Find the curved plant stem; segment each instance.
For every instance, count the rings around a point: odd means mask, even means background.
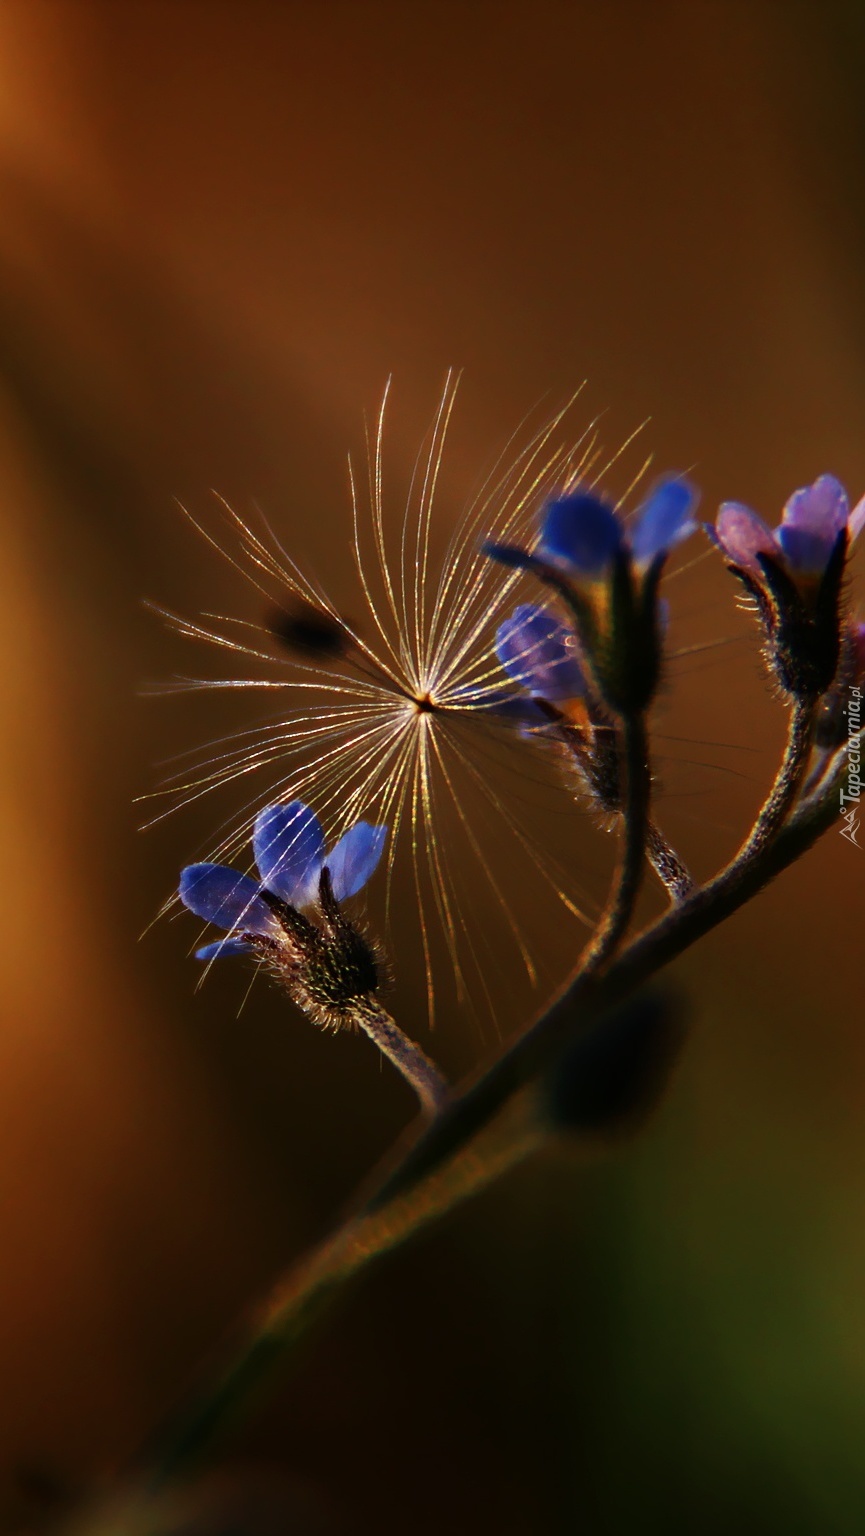
[[[771,841],[787,818],[804,783],[812,749],[816,721],[817,699],[803,701],[796,699],[793,704],[784,756],[771,791],[734,863],[755,855]]]
[[[777,873],[771,855],[785,830],[779,807],[791,807],[807,766],[813,712],[794,710],[785,754],[769,794],[754,825],[763,829],[758,839],[751,833],[733,860],[711,882],[697,889],[634,941],[615,966],[615,976],[625,984],[613,990],[608,1002],[616,1001],[756,894]],[[581,1021],[580,1014],[596,990],[596,972],[581,965],[548,1009],[474,1084],[449,1106],[399,1165],[378,1196],[383,1199],[451,1153],[496,1111],[518,1088],[538,1072]],[[807,806],[826,806],[827,827],[839,809],[835,784],[846,763],[845,748],[836,753],[833,769],[821,781],[820,791]],[[651,960],[647,969],[629,979],[629,958],[642,953],[644,943]]]
[[[608,902],[597,927],[579,962],[579,974],[588,975],[600,971],[615,952],[631,920],[644,869],[651,781],[648,760],[648,745],[643,716],[631,716],[622,722],[622,820],[624,839],[622,855]]]
[[[373,1040],[380,1050],[397,1068],[418,1095],[422,1109],[428,1114],[435,1114],[442,1108],[449,1095],[448,1083],[438,1068],[415,1043],[410,1040],[381,1005],[373,997],[357,1004],[353,1016],[354,1023]]]
[[[151,1488],[189,1471],[219,1435],[238,1417],[270,1368],[290,1354],[313,1321],[348,1278],[537,1146],[545,1131],[537,1119],[531,1093],[519,1091],[553,1063],[567,1041],[743,905],[813,845],[839,815],[838,785],[846,767],[848,745],[839,749],[817,792],[784,824],[776,807],[791,804],[802,775],[803,721],[791,723],[791,744],[760,817],[765,831],[756,842],[750,836],[735,859],[712,882],[675,906],[633,942],[604,972],[599,963],[580,971],[548,1010],[480,1079],[452,1100],[347,1221],[282,1280],[248,1323],[226,1368],[166,1427],[149,1462]],[[621,900],[610,904],[606,930],[615,932],[621,922]],[[771,837],[766,829],[770,820],[776,829]]]
[[[387,1209],[363,1208],[289,1271],[250,1318],[236,1341],[227,1368],[164,1427],[139,1485],[155,1490],[177,1476],[188,1474],[211,1445],[249,1406],[250,1396],[260,1390],[274,1369],[300,1342],[332,1298],[354,1274],[388,1252],[415,1231],[484,1186],[533,1151],[545,1137],[531,1104],[518,1099],[475,1140],[469,1155],[451,1161],[425,1179],[422,1187],[391,1202]]]
[[[686,867],[653,820],[648,822],[646,848],[647,856],[660,881],[664,886],[672,902],[680,902],[694,890],[693,881]]]

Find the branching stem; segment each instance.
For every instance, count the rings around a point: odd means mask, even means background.
[[[804,784],[813,744],[817,705],[817,699],[797,700],[793,704],[784,756],[769,795],[760,811],[754,824],[734,863],[753,857],[770,843],[786,820]]]
[[[267,1371],[286,1357],[343,1282],[429,1220],[475,1190],[537,1145],[543,1130],[531,1116],[531,1081],[553,1064],[565,1043],[748,901],[813,845],[839,815],[838,787],[847,764],[847,744],[837,752],[817,791],[789,816],[807,766],[813,715],[803,708],[794,712],[787,751],[779,773],[752,832],[735,859],[711,882],[677,904],[603,969],[628,921],[639,879],[631,861],[644,856],[644,836],[626,843],[627,880],[621,873],[599,932],[603,939],[590,945],[587,960],[551,1007],[472,1085],[450,1101],[357,1210],[336,1232],[282,1279],[242,1333],[226,1369],[172,1421],[159,1440],[147,1480],[151,1489],[187,1472],[245,1407]],[[637,730],[631,736],[629,763],[638,771],[629,783],[638,784],[645,766],[645,740]],[[648,790],[635,810],[645,830]]]

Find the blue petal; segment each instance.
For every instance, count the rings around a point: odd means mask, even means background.
[[[307,905],[314,897],[324,853],[324,837],[320,823],[314,813],[298,799],[286,805],[273,805],[261,810],[255,822],[253,846],[257,866],[265,886],[289,904],[295,906]]]
[[[544,611],[532,605],[519,605],[511,618],[500,624],[496,638],[496,653],[503,668],[514,681],[531,693],[551,701],[584,696],[586,689],[584,674],[577,658],[575,638],[570,630]]]
[[[260,887],[257,882],[227,867],[210,863],[201,863],[184,868],[181,874],[179,889],[180,898],[186,907],[199,917],[225,929],[271,936],[279,929],[272,913],[260,896]]]
[[[802,576],[820,576],[826,569],[834,543],[834,537],[830,542],[824,533],[810,529],[782,523],[777,532],[777,537],[791,571]]]
[[[244,939],[228,937],[224,939],[208,944],[195,950],[195,958],[202,962],[233,955],[255,953],[255,949],[253,945]]]
[[[365,885],[375,870],[383,851],[388,831],[387,825],[374,825],[361,821],[356,824],[340,839],[326,859],[326,865],[330,873],[334,895],[338,902],[355,894]]]
[[[628,532],[628,542],[634,558],[640,564],[647,564],[657,556],[667,551],[695,531],[696,525],[692,516],[700,497],[698,491],[681,477],[666,477],[659,481],[630,526]]]
[[[541,540],[540,553],[569,570],[573,574],[594,578],[602,574],[622,546],[622,528],[611,506],[596,496],[586,493],[577,493],[550,502],[545,511]]]
[[[849,511],[848,499],[844,488],[834,476],[823,473],[812,485],[801,488],[792,494],[785,506],[782,519],[784,525],[805,529],[822,536],[828,549],[832,548],[838,535],[847,524]]]
[[[819,577],[825,570],[839,534],[848,524],[849,505],[845,489],[834,476],[823,474],[812,485],[801,488],[792,494],[785,506],[781,523],[776,535],[792,572],[808,577]]]

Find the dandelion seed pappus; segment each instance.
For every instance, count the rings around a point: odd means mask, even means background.
[[[309,575],[263,519],[256,527],[220,501],[220,534],[186,513],[198,533],[256,589],[259,621],[206,616],[198,623],[166,615],[182,635],[217,646],[251,675],[180,679],[168,691],[221,689],[276,694],[277,710],[187,756],[160,788],[170,812],[213,793],[251,785],[207,856],[221,862],[245,852],[256,813],[266,804],[298,799],[311,805],[334,840],[360,818],[390,827],[384,877],[370,885],[370,925],[384,943],[402,1005],[415,1015],[422,1006],[431,1025],[453,1008],[488,1034],[506,1033],[538,992],[561,980],[602,900],[607,848],[565,790],[560,750],[531,743],[532,728],[515,719],[515,694],[495,655],[496,630],[525,585],[521,571],[505,572],[482,553],[491,531],[502,541],[532,538],[537,509],[551,493],[576,484],[591,486],[608,474],[636,433],[610,458],[603,458],[596,422],[573,439],[567,425],[577,396],[539,426],[523,423],[456,521],[444,498],[445,453],[458,379],[449,375],[406,491],[393,489],[384,451],[388,390],[366,444],[367,468],[362,481],[349,461],[350,495],[343,560],[353,563],[357,594],[349,614],[332,600],[325,581]],[[646,473],[644,463],[624,494]]]

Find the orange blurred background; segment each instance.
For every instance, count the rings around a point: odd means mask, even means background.
[[[249,595],[176,514],[176,499],[206,519],[213,488],[243,512],[260,505],[285,544],[315,570],[348,564],[346,456],[394,375],[388,463],[406,481],[449,365],[464,368],[445,518],[542,396],[556,406],[587,378],[585,418],[609,407],[604,435],[613,446],[644,419],[658,467],[689,468],[710,512],[723,496],[744,499],[774,521],[789,491],[831,469],[857,498],[865,487],[865,290],[861,265],[865,27],[861,7],[698,0],[510,3],[372,0],[6,0],[0,11],[0,415],[4,548],[0,577],[4,743],[0,772],[3,1000],[0,1040],[0,1421],[5,1529],[21,1529],[133,1450],[250,1300],[317,1234],[408,1119],[407,1094],[360,1041],[316,1035],[271,992],[232,973],[196,992],[188,925],[148,925],[186,863],[216,831],[207,802],[141,837],[135,797],[154,789],[160,761],[243,720],[224,703],[142,700],[145,684],[218,665],[166,631],[140,600],[258,617]],[[694,1040],[662,1114],[642,1142],[589,1169],[562,1151],[545,1155],[422,1238],[356,1291],[275,1398],[223,1452],[227,1477],[268,1469],[254,1531],[584,1533],[854,1533],[862,1530],[865,1348],[860,934],[865,857],[831,833],[809,859],[675,968],[694,1011]],[[661,729],[687,741],[663,804],[663,821],[694,869],[705,876],[736,846],[778,760],[784,715],[763,681],[754,637],[718,561],[704,560],[670,587],[680,644],[720,643],[672,670]],[[454,1075],[469,1070],[491,1045],[450,1016],[431,1044]],[[611,849],[585,824],[586,884],[601,902]]]

